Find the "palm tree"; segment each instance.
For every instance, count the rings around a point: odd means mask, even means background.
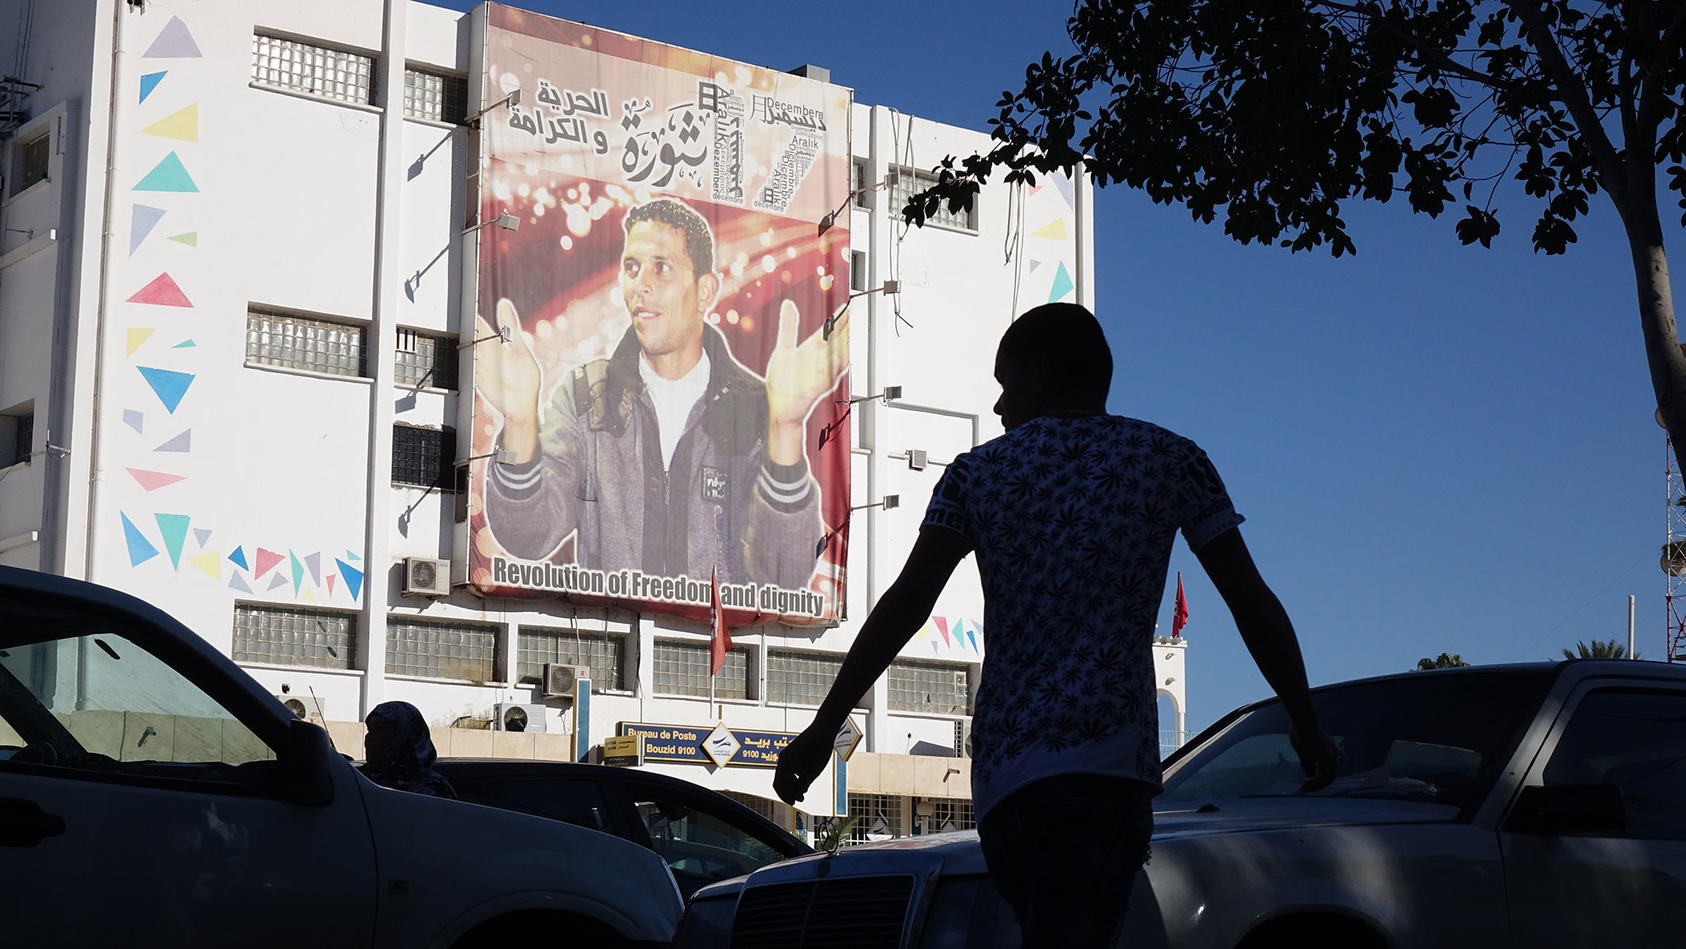
[[[849,841],[852,828],[859,821],[860,815],[856,814],[830,819],[816,837],[814,844],[816,850],[824,852],[834,852],[843,844]]]
[[[1466,667],[1471,664],[1461,659],[1461,654],[1451,654],[1444,652],[1436,658],[1425,657],[1419,660],[1417,670],[1428,670],[1446,668]]]
[[[1615,639],[1607,641],[1594,640],[1590,645],[1584,642],[1577,641],[1575,651],[1566,648],[1562,650],[1564,657],[1569,659],[1580,658],[1621,659],[1626,657],[1626,648]],[[1640,658],[1636,649],[1633,659]]]

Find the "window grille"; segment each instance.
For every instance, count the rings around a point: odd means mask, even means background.
[[[851,165],[851,181],[852,203],[854,207],[867,208],[871,207],[872,192],[863,190],[871,183],[867,178],[867,162],[860,160],[852,160]]]
[[[850,257],[850,289],[854,292],[867,290],[867,258],[865,252],[852,251]]]
[[[14,142],[14,156],[10,194],[15,195],[48,177],[51,138],[50,131],[45,131],[26,141]]]
[[[898,178],[891,195],[891,209],[895,218],[899,220],[903,209],[913,196],[936,185],[939,180],[934,174],[905,168],[897,168]],[[967,231],[976,232],[976,196],[961,212],[949,211],[947,199],[940,202],[936,211],[927,218],[927,223]]]
[[[22,408],[0,414],[0,469],[16,464],[28,463],[31,459],[33,447],[33,401],[23,403]]]
[[[389,616],[387,624],[386,669],[388,674],[484,682],[497,681],[498,627],[490,625],[445,622],[404,616]]]
[[[626,689],[625,664],[628,637],[618,634],[582,633],[567,629],[521,626],[517,632],[517,679],[522,682],[542,682],[544,664],[551,663],[589,667],[594,692],[605,689],[622,690]]]
[[[698,644],[657,640],[653,659],[654,691],[659,694],[708,696],[710,692],[710,649],[707,643]],[[715,677],[714,693],[717,698],[748,699],[749,664],[747,651],[739,649],[727,652],[720,674]]]
[[[848,816],[859,818],[850,829],[848,844],[855,844],[907,836],[904,799],[896,795],[861,793],[848,793]]]
[[[928,801],[931,806],[931,815],[926,820],[925,827],[928,832],[935,833],[974,829],[976,825],[973,803],[968,799],[935,798]]]
[[[891,710],[948,715],[965,715],[970,703],[969,677],[967,667],[962,665],[896,659],[888,670],[888,703]]]
[[[252,80],[256,83],[303,92],[328,99],[373,105],[377,89],[373,56],[258,33],[253,36]]]
[[[456,440],[454,429],[438,429],[407,425],[393,425],[392,483],[452,491],[457,489],[455,466]]]
[[[339,669],[355,669],[358,634],[357,613],[236,603],[234,615],[233,658],[238,662],[246,662]]]
[[[309,317],[253,307],[249,308],[246,341],[246,364],[267,366],[349,377],[367,377],[366,342],[367,327],[361,324]]]
[[[409,67],[405,72],[404,113],[407,117],[453,124],[460,124],[466,116],[467,84],[465,79]]]
[[[411,388],[428,388],[456,390],[458,386],[458,363],[457,338],[453,335],[433,334],[401,327],[396,330],[395,379],[398,385]]]
[[[780,704],[818,705],[822,703],[836,678],[842,663],[842,656],[782,650],[771,650],[768,655],[767,680],[768,700]]]

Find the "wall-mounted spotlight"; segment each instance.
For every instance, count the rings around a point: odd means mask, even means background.
[[[456,463],[456,467],[464,467],[475,461],[488,458],[494,459],[494,463],[502,465],[516,465],[516,454],[512,449],[498,448],[492,452],[468,457]]]
[[[518,88],[511,91],[505,98],[487,106],[469,116],[465,117],[462,124],[471,126],[475,125],[484,114],[505,105],[513,107],[521,105],[522,97],[521,90]]]
[[[899,400],[902,394],[902,386],[886,386],[883,391],[875,395],[853,397],[845,400],[837,400],[838,404],[847,404],[851,405],[861,402],[881,399],[887,403]]]
[[[463,230],[461,234],[465,235],[495,224],[501,229],[515,231],[519,229],[522,219],[507,210],[502,210],[496,218],[480,222]]]
[[[887,189],[893,188],[900,178],[896,171],[890,170],[882,181],[856,189],[850,192],[836,209],[826,214],[818,224],[818,235],[824,235],[835,223],[837,216],[842,213],[857,196],[882,188]]]
[[[833,313],[825,322],[822,327],[822,339],[829,340],[836,323],[854,299],[875,293],[899,294],[899,280],[886,280],[880,287],[872,289],[852,292],[849,296]]]
[[[851,512],[877,507],[880,507],[885,510],[891,510],[899,507],[899,495],[891,494],[883,496],[880,501],[862,505],[856,506],[850,508]]]
[[[513,337],[512,327],[506,325],[500,327],[496,334],[483,337],[459,344],[459,350],[471,347],[487,341],[496,339],[506,344],[512,341]]]

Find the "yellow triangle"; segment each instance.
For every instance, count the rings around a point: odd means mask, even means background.
[[[127,332],[126,356],[132,356],[144,342],[156,332],[154,328],[131,328]]]
[[[307,589],[302,592],[302,600],[308,602],[313,601],[312,590]]]
[[[143,134],[147,134],[192,142],[197,142],[197,104],[191,104],[159,121],[141,130]]]
[[[220,572],[221,556],[220,552],[208,552],[188,559],[191,563],[215,579],[220,579]]]
[[[1032,233],[1033,237],[1054,239],[1063,241],[1068,237],[1064,218],[1057,218],[1053,221]]]

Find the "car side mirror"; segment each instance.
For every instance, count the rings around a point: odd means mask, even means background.
[[[288,724],[284,752],[281,758],[284,791],[288,799],[300,805],[320,807],[330,805],[334,798],[334,784],[330,766],[335,754],[327,732],[318,726],[301,719],[293,719]]]
[[[1627,817],[1625,802],[1619,789],[1612,785],[1560,785],[1556,786],[1531,786],[1523,789],[1506,827],[1511,832],[1546,835],[1571,834],[1614,834],[1626,831]]]

